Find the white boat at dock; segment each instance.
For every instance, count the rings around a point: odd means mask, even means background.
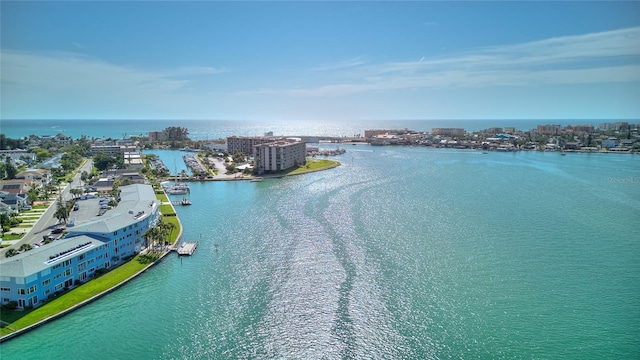
[[[184,183],[175,183],[175,184],[163,187],[166,193],[168,194],[175,195],[179,195],[186,194],[190,192],[190,189],[188,185]]]

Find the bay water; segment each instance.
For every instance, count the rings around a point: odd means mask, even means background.
[[[639,155],[526,152],[505,153],[390,146],[347,145],[347,154],[336,157],[343,165],[327,171],[264,181],[190,182],[192,206],[176,208],[184,227],[183,240],[200,242],[194,257],[179,257],[173,254],[122,288],[54,322],[0,345],[1,359],[19,359],[445,359],[627,359],[640,357],[640,160]]]

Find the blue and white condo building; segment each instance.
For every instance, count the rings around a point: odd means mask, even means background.
[[[96,273],[105,271],[124,262],[145,248],[146,242],[143,236],[148,229],[156,225],[159,218],[159,202],[156,198],[154,190],[150,185],[136,184],[121,187],[120,201],[118,205],[101,216],[91,217],[86,221],[68,229],[68,234],[62,239],[33,250],[23,252],[13,257],[0,259],[0,302],[5,305],[14,300],[19,308],[39,305],[55,293],[90,280]]]

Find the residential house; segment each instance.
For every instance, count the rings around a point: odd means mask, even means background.
[[[27,193],[31,189],[31,185],[32,181],[27,179],[15,179],[11,180],[0,180],[0,191],[16,194],[23,193]]]
[[[17,211],[28,208],[29,204],[28,202],[28,198],[26,194],[21,194],[7,193],[1,192],[0,197],[1,195],[0,202],[10,207],[12,210]]]
[[[17,179],[22,179],[31,180],[32,182],[40,184],[41,186],[45,186],[51,183],[53,179],[50,170],[44,169],[29,169],[19,173],[14,177]]]

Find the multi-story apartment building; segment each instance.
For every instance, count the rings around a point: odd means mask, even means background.
[[[556,134],[561,132],[563,129],[561,125],[555,124],[548,124],[546,125],[538,125],[537,128],[537,133],[541,134],[550,135]]]
[[[261,137],[257,136],[251,137],[244,137],[232,136],[227,138],[227,151],[232,154],[239,152],[248,154],[252,154],[255,145],[272,142],[276,139],[272,137]]]
[[[254,145],[253,154],[255,161],[254,167],[258,170],[258,174],[263,174],[264,172],[279,171],[305,164],[306,160],[306,145],[304,142],[291,140],[279,140],[266,143]]]
[[[121,200],[117,207],[100,216],[91,217],[88,221],[76,224],[64,238],[38,248],[20,253],[10,258],[3,257],[0,261],[0,303],[5,304],[15,301],[19,308],[37,306],[55,293],[90,280],[97,272],[105,271],[124,262],[132,256],[140,252],[146,246],[143,234],[157,223],[159,215],[159,202],[156,198],[153,188],[149,185],[136,184],[121,187]]]
[[[148,137],[150,141],[163,141],[167,139],[166,133],[162,131],[152,131],[148,132]]]
[[[436,136],[436,135],[452,137],[459,136],[464,136],[465,132],[466,131],[462,128],[433,128],[431,132],[432,135]]]
[[[90,150],[91,152],[91,156],[95,156],[97,153],[102,152],[112,157],[119,156],[122,158],[124,155],[124,153],[131,152],[137,152],[136,146],[130,145],[132,146],[116,145],[92,145]]]

